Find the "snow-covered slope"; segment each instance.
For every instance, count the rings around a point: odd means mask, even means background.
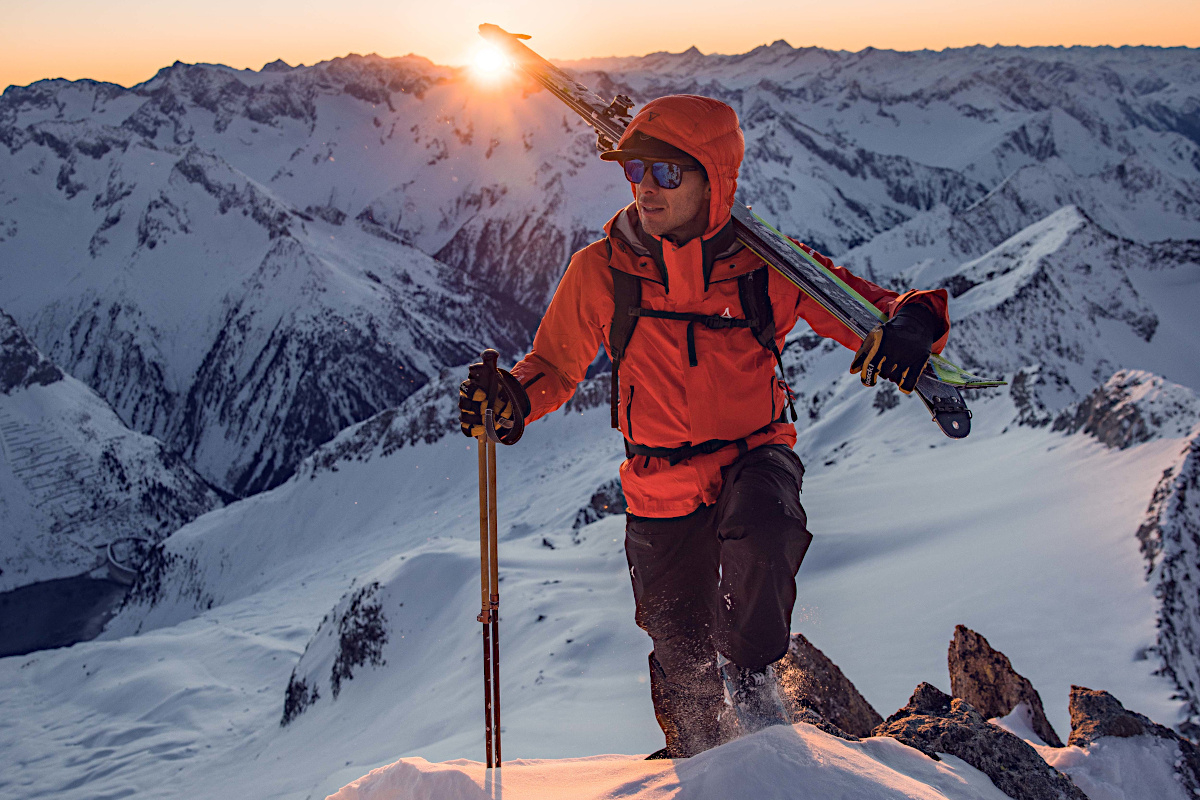
[[[5,772],[0,795],[33,796],[32,786],[66,799],[130,790],[166,796],[239,793],[259,797],[321,796],[398,757],[479,758],[481,745],[475,445],[457,434],[437,437],[453,419],[453,394],[431,388],[399,410],[345,432],[280,488],[202,516],[165,542],[161,565],[99,641],[0,662],[0,706],[14,723],[0,733],[0,744],[22,768]],[[1051,721],[1064,731],[1069,684],[1104,686],[1156,720],[1175,721],[1179,706],[1154,657],[1156,604],[1135,539],[1148,498],[1181,444],[1171,436],[1112,451],[1088,435],[1021,427],[1000,435],[998,423],[1014,412],[1002,395],[976,407],[980,428],[962,444],[941,438],[910,399],[880,415],[869,392],[861,391],[811,428],[799,448],[809,467],[803,497],[816,540],[800,576],[800,601],[792,623],[838,663],[874,705],[885,713],[903,704],[918,680],[948,686],[944,650],[956,623],[986,632],[1040,689]],[[619,514],[575,529],[578,512],[613,475],[622,454],[601,407],[559,412],[531,427],[521,443],[500,453],[504,750],[509,759],[649,752],[661,744],[645,681],[646,637],[633,625]],[[289,689],[301,682],[320,695],[282,726]],[[864,492],[888,500],[888,515],[859,513]],[[931,503],[930,475],[955,476]],[[163,754],[172,756],[173,779],[162,782]],[[836,426],[850,445],[825,443]]]
[[[82,383],[64,374],[38,351],[11,318],[0,310],[0,592],[38,581],[87,572],[103,560],[103,547],[117,538],[135,536],[158,541],[191,519],[222,504],[221,498],[194,471],[156,440],[126,428],[109,406]]]

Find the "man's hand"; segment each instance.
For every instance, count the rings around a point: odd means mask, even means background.
[[[490,394],[493,398],[490,406],[493,412],[496,431],[503,444],[514,444],[521,438],[524,428],[524,421],[531,407],[527,394],[513,375],[505,369],[489,370],[482,362],[469,366],[468,377],[460,386],[460,424],[463,434],[474,439],[485,435],[483,418]]]
[[[854,356],[850,369],[851,373],[860,373],[863,386],[875,386],[877,375],[896,383],[902,392],[908,394],[912,392],[931,353],[931,348],[944,331],[944,325],[931,310],[919,303],[909,303],[902,306],[893,317],[870,332]]]

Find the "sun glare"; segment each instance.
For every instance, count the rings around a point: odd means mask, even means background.
[[[486,81],[496,81],[509,71],[510,64],[506,56],[493,46],[483,46],[476,53],[472,62],[472,71],[477,78]]]

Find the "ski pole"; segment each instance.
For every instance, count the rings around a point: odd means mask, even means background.
[[[481,610],[477,618],[482,625],[484,672],[485,746],[487,768],[500,768],[502,764],[500,722],[499,641],[498,623],[499,617],[496,454],[495,445],[499,438],[495,430],[493,413],[491,407],[497,392],[496,370],[498,354],[495,350],[489,349],[482,354],[488,397],[484,413],[484,434],[478,437],[478,459],[480,514]]]

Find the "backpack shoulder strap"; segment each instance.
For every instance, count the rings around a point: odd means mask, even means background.
[[[612,428],[618,428],[619,382],[619,366],[639,318],[629,312],[640,307],[641,297],[641,280],[635,276],[625,273],[610,266],[613,282],[614,311],[609,333],[609,352],[612,363],[610,407]]]
[[[745,316],[751,320],[751,329],[759,343],[778,357],[775,338],[776,330],[772,306],[768,292],[769,277],[766,265],[754,271],[738,276],[739,297]]]
[[[781,353],[776,342],[776,327],[768,289],[770,275],[768,267],[764,266],[754,271],[738,276],[739,297],[745,316],[751,320],[751,330],[759,343],[773,355],[783,380],[788,409],[793,423],[798,417],[794,406],[793,393],[787,382]]]

